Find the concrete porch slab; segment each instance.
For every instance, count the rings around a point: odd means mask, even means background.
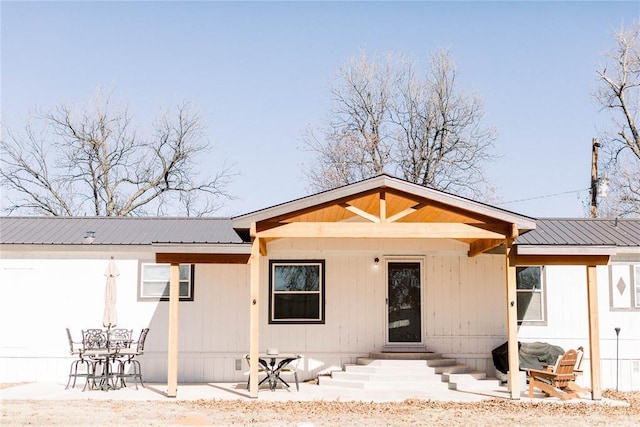
[[[194,400],[242,400],[253,401],[246,389],[246,383],[215,383],[179,384],[177,398],[166,397],[167,384],[146,384],[145,388],[128,387],[116,390],[104,391],[98,390],[82,391],[82,386],[78,384],[72,389],[65,390],[65,383],[26,383],[0,388],[0,400],[93,400],[149,401]],[[476,402],[492,399],[509,399],[508,389],[503,386],[494,386],[483,389],[474,388],[453,390],[424,391],[416,390],[351,390],[340,387],[322,386],[310,383],[301,383],[299,393],[294,387],[289,390],[280,388],[272,392],[267,388],[260,390],[258,401],[352,401],[375,402],[399,402],[410,399],[457,402]],[[565,401],[553,398],[545,398],[541,393],[532,399],[528,398],[526,392],[522,392],[520,402],[557,402],[561,404],[570,404],[578,402],[622,406],[629,406],[624,402],[619,402],[607,399],[594,401],[586,394],[580,399]]]

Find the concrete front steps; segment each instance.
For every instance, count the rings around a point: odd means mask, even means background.
[[[429,352],[394,352],[392,353],[371,353],[369,357],[358,358],[355,364],[345,364],[343,371],[333,371],[330,376],[319,376],[319,385],[332,386],[368,390],[411,390],[422,391],[455,390],[460,387],[466,390],[496,387],[500,384],[498,380],[487,380],[484,372],[474,371],[465,365],[458,364],[454,358],[443,358],[441,354]]]

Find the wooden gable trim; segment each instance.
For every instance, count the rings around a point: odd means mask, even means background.
[[[441,238],[454,239],[470,244],[468,256],[476,256],[500,246],[505,238],[514,239],[519,233],[517,224],[500,220],[483,214],[394,188],[382,186],[286,213],[252,224],[251,237],[261,236],[260,252],[263,256],[267,254],[266,243],[278,238],[374,238]],[[367,221],[366,223],[335,221],[326,222],[304,221],[302,217],[334,206],[342,208],[354,215]],[[452,213],[451,222],[430,222],[426,221],[402,222],[402,219],[430,206],[440,211]],[[406,200],[409,207],[388,216],[390,195]],[[379,204],[377,212],[359,207],[356,200],[377,195]],[[395,223],[393,228],[389,227],[367,228],[372,225],[381,225]]]
[[[378,223],[381,222],[381,217],[382,216],[378,217],[358,208],[347,203],[342,203],[340,206],[349,211],[369,221],[374,223]]]
[[[482,223],[470,222],[465,224],[467,224],[483,229],[495,232],[513,240],[519,235],[519,231],[516,224],[508,223],[502,223],[490,222]]]
[[[411,200],[416,202],[416,210],[429,206],[453,213],[454,214],[470,218],[467,223],[476,225],[476,223],[483,224],[499,224],[502,226],[506,226],[511,227],[511,223],[502,221],[493,217],[465,208],[445,203],[441,201],[410,193],[405,192],[400,190],[387,188],[386,191],[391,194]]]
[[[377,194],[382,190],[379,188],[378,188],[354,194],[330,201],[322,203],[302,209],[297,210],[273,217],[265,221],[260,221],[256,223],[256,231],[258,232],[281,225],[290,219],[335,205],[338,206],[349,205],[349,202],[355,199],[373,194]]]
[[[470,243],[469,247],[468,256],[473,257],[494,249],[504,243],[504,239],[480,239],[474,241]]]
[[[535,223],[533,219],[466,198],[450,194],[386,175],[375,177],[295,200],[234,218],[233,222],[236,229],[248,230],[252,223],[260,223],[264,221],[277,223],[294,221],[297,216],[305,216],[317,210],[321,210],[344,203],[383,192],[387,195],[395,195],[415,201],[425,201],[441,210],[447,211],[462,217],[460,222],[475,219],[479,222],[490,222],[516,223],[520,229],[527,230],[535,228]],[[384,196],[388,206],[390,199]],[[375,215],[379,213],[366,210],[370,213]],[[388,211],[386,216],[392,216]],[[260,231],[263,227],[258,225]]]
[[[387,219],[388,222],[395,222],[417,211],[422,208],[427,206],[427,204],[425,203],[420,202],[415,205],[402,211],[395,214],[388,218]]]
[[[380,205],[380,211],[379,216],[376,216],[360,209],[347,203],[342,203],[340,206],[349,211],[357,215],[374,223],[385,222],[395,222],[409,215],[428,205],[421,202],[417,203],[413,206],[395,214],[389,217],[387,217],[386,201],[384,192],[381,192]]]
[[[256,235],[266,239],[285,238],[431,238],[454,239],[505,239],[504,235],[461,223],[308,223],[296,222],[294,223],[284,224],[279,227],[257,232]]]
[[[383,186],[378,188],[356,193],[333,200],[282,214],[256,223],[256,231],[260,232],[284,224],[294,218],[333,206],[339,206],[371,222],[395,222],[423,208],[429,206],[468,218],[468,220],[460,222],[481,226],[481,224],[493,224],[486,227],[501,229],[495,231],[508,235],[503,229],[509,229],[515,225],[474,211],[448,204],[422,196]],[[352,205],[351,201],[364,197],[378,194],[380,202],[378,216],[372,213],[366,212]],[[404,198],[416,202],[412,207],[388,217],[388,194]]]

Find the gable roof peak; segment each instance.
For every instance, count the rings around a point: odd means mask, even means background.
[[[475,216],[493,219],[497,221],[516,224],[520,230],[525,231],[535,228],[535,219],[515,213],[467,198],[427,187],[383,173],[379,175],[346,185],[307,196],[267,208],[242,215],[233,218],[234,228],[248,230],[252,223],[293,216],[298,212],[302,212],[334,204],[340,204],[349,199],[383,190],[389,189],[396,193],[418,200],[429,201],[441,207],[448,207],[458,212],[462,211]]]

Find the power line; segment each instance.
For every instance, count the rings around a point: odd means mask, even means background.
[[[539,196],[523,199],[509,201],[505,202],[497,203],[497,205],[503,205],[508,204],[528,201],[540,199],[553,197],[561,195],[579,193],[585,191],[590,191],[590,187],[585,189],[573,190],[551,194]]]

